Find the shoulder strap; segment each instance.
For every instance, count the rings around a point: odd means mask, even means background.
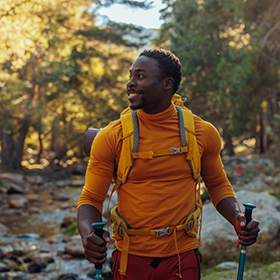
[[[186,138],[188,139],[189,151],[186,157],[186,159],[189,163],[192,171],[194,180],[199,181],[197,182],[202,181],[201,172],[201,164],[200,155],[196,139],[196,137],[194,125],[194,118],[192,112],[188,109],[186,107],[182,108],[176,105],[175,104],[177,111],[179,107],[181,111],[181,112],[178,111],[179,119],[179,124],[183,114],[184,128],[184,130],[187,136]],[[183,127],[180,127],[180,133],[182,134]],[[182,143],[184,143],[183,140]]]
[[[123,140],[121,153],[118,166],[116,184],[119,186],[126,181],[135,159],[132,155],[137,153],[138,147],[138,142],[139,136],[137,114],[137,110],[130,110],[126,109],[121,115],[121,120],[123,132]],[[194,124],[194,120],[192,112],[183,105],[181,97],[179,95],[175,95],[175,106],[178,112],[179,123],[180,129],[180,133],[183,147],[189,147],[186,153],[186,159],[190,165],[192,172],[194,180],[198,181],[202,180],[200,173],[200,156],[196,140]]]
[[[115,183],[120,186],[121,184],[126,182],[127,178],[132,167],[134,162],[132,155],[132,153],[136,153],[138,149],[139,130],[138,128],[137,111],[135,110],[128,110],[121,114],[122,134],[123,134],[122,141],[122,148],[117,171],[117,178]]]

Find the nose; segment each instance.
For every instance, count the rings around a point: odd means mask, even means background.
[[[130,77],[130,78],[126,85],[128,87],[126,88],[131,88],[132,86],[136,86],[136,83],[134,78],[132,77]]]

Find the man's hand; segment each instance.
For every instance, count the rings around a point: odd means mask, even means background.
[[[98,237],[94,232],[94,229],[83,241],[84,250],[86,259],[92,263],[95,264],[101,265],[106,262],[107,258],[107,252],[106,254],[107,249],[106,244],[110,242],[109,232],[107,231],[103,231],[103,233],[102,238]]]
[[[236,218],[233,225],[234,225],[235,231],[239,238],[238,241],[241,245],[245,246],[249,246],[255,243],[257,239],[258,235],[258,233],[260,230],[258,226],[259,226],[259,222],[253,219],[246,225],[246,219],[244,215],[240,213]]]

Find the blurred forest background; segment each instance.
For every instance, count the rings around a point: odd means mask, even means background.
[[[131,6],[137,9],[148,9],[151,5],[150,1],[110,0],[4,0],[0,6],[0,117],[1,169],[42,168],[54,165],[63,167],[87,160],[82,146],[84,133],[88,127],[100,128],[119,117],[120,112],[128,105],[125,86],[128,79],[128,69],[149,39],[143,35],[141,27],[113,22],[106,18],[100,25],[97,21],[99,8],[117,3]],[[180,58],[183,68],[183,80],[178,94],[188,98],[185,103],[194,113],[211,122],[218,128],[224,141],[223,155],[234,156],[236,146],[250,148],[255,153],[270,155],[278,166],[280,162],[280,115],[279,108],[280,86],[280,0],[163,0],[167,7],[160,11],[163,22],[157,38],[152,41],[154,46],[170,49]]]

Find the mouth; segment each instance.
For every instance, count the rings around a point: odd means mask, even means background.
[[[131,91],[127,91],[128,97],[131,97],[139,95],[143,93],[142,91],[133,91],[129,90]]]

